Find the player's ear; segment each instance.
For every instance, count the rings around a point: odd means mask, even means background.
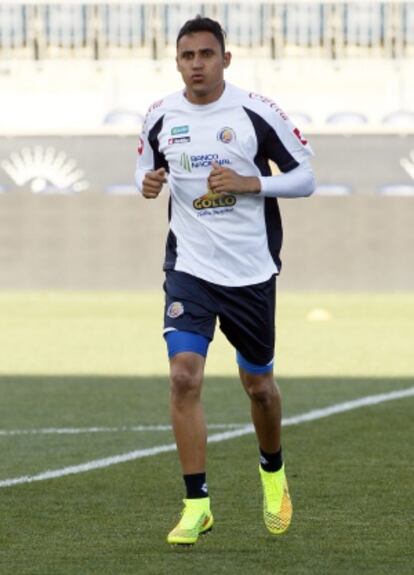
[[[232,55],[231,52],[228,51],[224,53],[223,60],[224,65],[222,66],[225,68],[229,67],[229,66],[231,62]]]

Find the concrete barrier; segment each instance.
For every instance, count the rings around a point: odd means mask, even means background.
[[[168,193],[153,201],[148,201],[133,192],[136,137],[92,137],[0,138],[0,289],[131,289],[160,288],[162,281],[162,263],[167,222]],[[318,182],[346,184],[352,190],[350,194],[338,197],[316,196],[302,200],[282,200],[280,204],[284,222],[285,238],[282,256],[284,266],[280,280],[281,290],[414,290],[414,197],[391,197],[377,193],[377,188],[392,181],[403,183],[409,189],[414,180],[408,171],[413,162],[410,153],[414,148],[414,136],[394,136],[314,136],[311,141],[317,153],[314,164]],[[401,159],[408,160],[404,168]]]

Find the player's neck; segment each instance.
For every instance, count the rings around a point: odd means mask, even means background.
[[[225,89],[225,84],[224,79],[220,84],[212,90],[208,92],[201,91],[197,92],[186,87],[184,94],[185,98],[192,104],[199,105],[205,105],[213,103],[220,99]]]

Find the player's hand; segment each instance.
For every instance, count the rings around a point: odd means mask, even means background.
[[[215,193],[258,193],[261,191],[260,180],[254,176],[252,177],[242,176],[230,168],[220,166],[217,162],[212,162],[212,169],[208,178],[209,188]]]
[[[161,191],[164,183],[168,182],[167,181],[165,168],[159,168],[158,170],[147,172],[143,180],[142,187],[142,193],[145,198],[149,199],[153,199],[157,197]]]

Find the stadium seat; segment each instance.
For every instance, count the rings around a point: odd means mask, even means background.
[[[88,41],[88,28],[85,24],[86,12],[86,8],[81,5],[74,5],[57,3],[39,7],[47,46],[54,50],[74,49],[81,50],[83,46],[86,46]]]
[[[294,2],[290,3],[287,2],[279,8],[282,10],[283,34],[287,46],[300,46],[310,48],[320,47],[323,43],[327,18],[325,7],[321,4],[312,2],[299,4]]]
[[[400,110],[389,113],[382,119],[383,124],[392,125],[404,126],[408,124],[413,125],[414,123],[414,111],[406,110]]]
[[[12,48],[18,50],[27,45],[27,30],[25,16],[25,8],[22,6],[16,6],[6,5],[0,7],[0,20],[1,24],[0,29],[0,45],[2,49]]]
[[[349,51],[355,50],[355,47],[361,47],[380,46],[384,39],[384,20],[383,9],[380,3],[366,2],[347,2],[342,5],[342,16],[344,25],[343,29],[345,42]]]
[[[358,112],[337,112],[330,115],[326,118],[326,123],[330,124],[341,125],[359,125],[368,123],[368,119],[366,115],[362,113]]]
[[[115,125],[120,125],[136,127],[137,126],[142,126],[144,120],[144,116],[140,113],[132,110],[120,109],[116,109],[108,112],[103,121],[104,124]]]
[[[414,4],[406,2],[401,6],[402,12],[402,23],[403,21],[402,32],[403,35],[402,40],[405,46],[411,47],[413,46],[414,38]]]
[[[377,189],[377,193],[383,196],[402,197],[414,197],[414,184],[398,183],[393,183],[387,184],[381,186]]]
[[[314,193],[317,195],[330,196],[347,196],[352,194],[352,188],[350,185],[341,183],[326,183],[317,185]]]

